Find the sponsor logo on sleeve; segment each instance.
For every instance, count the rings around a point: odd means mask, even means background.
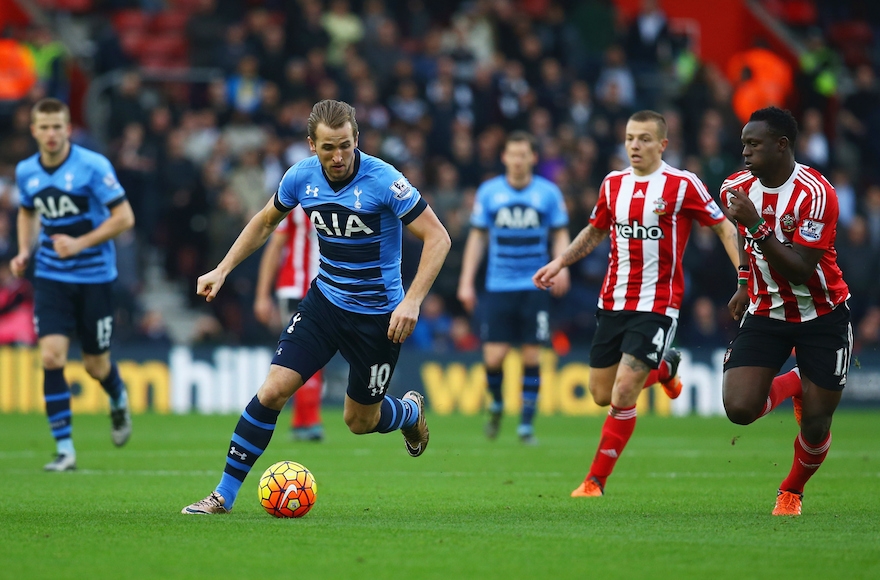
[[[406,178],[402,177],[391,184],[390,188],[396,199],[402,201],[407,199],[412,196],[412,186],[407,182]]]
[[[801,223],[799,230],[800,237],[809,242],[816,242],[820,240],[824,228],[824,224],[811,219],[807,219]]]
[[[115,177],[112,173],[107,173],[103,178],[103,182],[107,188],[111,189],[117,187],[118,183]],[[72,175],[71,178],[72,180]]]

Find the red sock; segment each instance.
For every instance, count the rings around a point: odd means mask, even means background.
[[[603,487],[634,430],[636,421],[636,407],[619,408],[612,405],[602,429],[601,437],[597,452],[591,465],[589,476],[594,476]]]
[[[760,416],[764,416],[775,408],[783,401],[795,396],[802,396],[802,386],[799,368],[796,367],[790,371],[774,378],[772,382],[770,391],[764,408]]]
[[[780,485],[781,490],[802,493],[806,483],[815,472],[819,469],[827,454],[831,444],[831,433],[829,432],[825,439],[815,446],[805,441],[800,432],[794,443],[794,458],[792,468],[788,476]]]
[[[323,375],[322,371],[317,371],[294,395],[294,399],[293,412],[291,420],[291,424],[293,428],[309,427],[321,423],[320,412],[321,397],[323,386]]]
[[[650,371],[643,387],[643,389],[647,388],[659,382],[666,381],[674,377],[669,377],[669,370],[667,362],[665,360],[661,360],[658,369]]]

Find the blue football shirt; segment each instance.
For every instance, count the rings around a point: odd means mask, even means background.
[[[414,221],[428,206],[417,191],[393,165],[355,149],[355,173],[352,179],[336,192],[327,180],[316,155],[294,164],[281,179],[275,205],[284,212],[301,205],[314,226],[318,237],[320,259],[316,284],[333,304],[354,313],[375,314],[391,312],[402,301],[404,294],[401,272],[402,236],[403,225]]]
[[[513,188],[503,175],[487,180],[478,188],[470,222],[471,226],[488,231],[488,261],[486,279],[486,289],[490,291],[515,291],[536,289],[531,279],[535,272],[549,261],[550,232],[555,229],[568,226],[568,217],[562,193],[557,186],[545,178],[534,176],[529,184],[521,190]]]
[[[38,153],[18,163],[16,167],[16,179],[20,194],[20,206],[38,212],[42,226],[35,255],[35,276],[68,283],[86,283],[93,284],[111,282],[117,278],[115,244],[110,240],[86,249],[74,256],[62,260],[53,249],[51,235],[60,234],[78,237],[95,229],[110,216],[110,208],[125,200],[125,194],[108,159],[97,153],[73,144],[68,157],[57,167],[46,169],[40,162]]]

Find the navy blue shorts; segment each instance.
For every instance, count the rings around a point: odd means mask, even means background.
[[[619,363],[622,353],[629,354],[648,365],[649,368],[657,369],[665,351],[672,343],[678,322],[669,316],[648,312],[624,311],[612,311],[600,309],[596,312],[597,327],[591,347],[590,366],[596,368],[607,368]]]
[[[281,334],[272,364],[283,366],[299,373],[305,382],[316,372],[325,366],[338,351],[350,365],[347,393],[352,400],[364,405],[370,405],[383,400],[398,359],[401,345],[390,340],[387,336],[392,313],[371,315],[354,313],[343,309],[331,303],[313,283],[305,297]]]
[[[35,292],[35,328],[39,337],[54,335],[77,336],[82,344],[82,351],[87,354],[101,354],[109,350],[113,326],[113,283],[87,284],[68,283],[37,277],[34,282]]]
[[[820,387],[828,390],[839,391],[845,387],[851,358],[853,341],[849,306],[845,302],[831,312],[804,323],[795,323],[772,319],[762,316],[746,315],[743,320],[736,336],[725,354],[724,369],[746,366],[765,367],[779,371],[794,349],[798,366],[802,375]]]
[[[492,342],[514,344],[543,344],[548,342],[550,338],[549,314],[550,310],[550,294],[538,289],[506,292],[494,292],[486,291],[479,301],[483,306],[482,321],[480,327],[480,337],[483,342]]]

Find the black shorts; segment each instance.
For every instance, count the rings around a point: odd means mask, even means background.
[[[82,351],[87,354],[101,354],[109,350],[113,326],[113,283],[85,284],[68,283],[37,277],[34,284],[35,294],[34,322],[38,337],[53,335],[77,336],[82,344]]]
[[[325,366],[338,351],[350,365],[347,395],[355,401],[367,406],[383,400],[399,356],[400,344],[392,341],[387,337],[391,313],[371,315],[354,313],[343,309],[331,303],[313,283],[305,298],[300,302],[298,309],[281,333],[272,363],[294,370],[306,381],[316,372]]]
[[[793,323],[760,316],[746,315],[724,358],[724,370],[745,366],[765,367],[779,371],[794,349],[801,374],[820,387],[828,390],[839,391],[845,387],[852,351],[852,332],[849,307],[845,302],[830,313],[803,323]]]
[[[590,366],[596,368],[607,368],[619,363],[622,353],[629,354],[648,365],[651,369],[657,369],[664,353],[673,341],[677,325],[677,321],[671,317],[655,313],[630,311],[612,311],[601,309],[596,312],[597,327],[592,343],[590,357]]]
[[[513,344],[543,344],[548,342],[550,338],[549,314],[550,310],[550,296],[548,292],[540,290],[525,290],[506,292],[485,292],[480,301],[484,305],[480,331],[480,337],[483,342],[493,342]]]

